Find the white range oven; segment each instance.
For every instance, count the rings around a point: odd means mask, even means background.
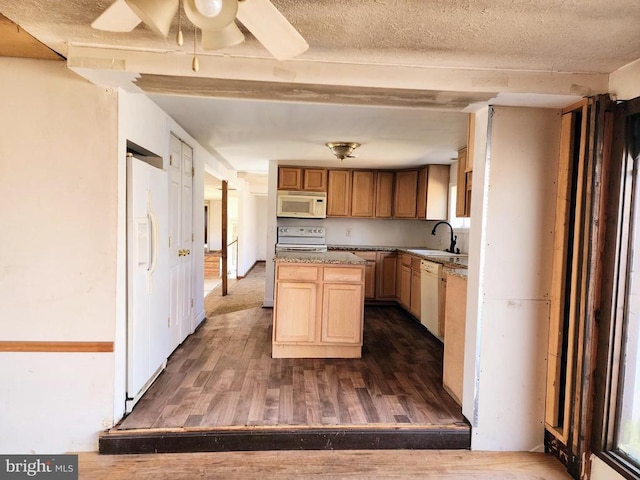
[[[277,232],[278,237],[276,247],[276,252],[289,251],[326,252],[327,248],[325,237],[325,227],[321,226],[301,226],[289,227],[279,226]]]

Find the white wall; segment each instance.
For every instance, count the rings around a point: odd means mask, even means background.
[[[472,450],[542,451],[544,443],[544,416],[546,361],[555,204],[555,187],[559,141],[560,111],[547,109],[495,107],[490,121],[489,148],[483,169],[483,159],[474,157],[474,205],[481,204],[481,235],[472,234],[471,254],[477,254],[469,269],[470,285],[481,285],[479,303],[468,310],[465,361],[465,390],[471,382],[471,391],[463,393],[463,412],[472,422]],[[480,178],[476,183],[476,167]]]
[[[213,251],[222,249],[221,231],[222,215],[222,204],[221,200],[209,200],[209,249]]]
[[[0,57],[0,202],[0,243],[3,252],[0,256],[0,325],[3,341],[114,341],[116,274],[117,169],[117,98],[113,89],[95,87],[66,69],[64,62]],[[1,352],[0,357],[0,406],[1,418],[0,450],[4,453],[57,453],[96,450],[98,431],[112,423],[113,409],[114,353],[17,353]]]
[[[628,100],[640,96],[640,58],[610,74],[609,81],[609,91],[621,100]]]
[[[267,231],[268,199],[266,196],[257,196],[255,197],[257,213],[256,240],[257,244],[257,260],[265,261],[267,258]]]
[[[258,214],[255,196],[250,193],[248,189],[243,186],[238,191],[238,207],[239,211],[238,220],[239,224],[238,233],[238,247],[239,251],[238,268],[238,276],[245,276],[249,269],[253,266],[257,259],[257,244],[260,240],[256,236],[257,218]]]
[[[626,480],[624,477],[603,461],[596,456],[592,454],[591,459],[592,464],[591,467],[591,473],[590,480]]]

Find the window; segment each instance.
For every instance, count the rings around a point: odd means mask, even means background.
[[[606,462],[624,476],[631,479],[640,478],[640,244],[640,101],[631,101],[625,105],[620,105],[615,130],[618,134],[613,149],[618,159],[611,162],[612,179],[616,182],[611,191],[613,202],[609,202],[608,227],[611,231],[605,241],[603,268],[610,266],[609,273],[605,272],[602,281],[603,308],[600,320],[598,354],[595,376],[595,423],[594,450]],[[607,251],[612,251],[611,255],[607,257]]]
[[[457,217],[456,214],[457,189],[457,185],[454,184],[450,184],[449,187],[448,212],[449,222],[454,229],[458,228],[462,228],[466,229],[470,228],[470,217]]]
[[[618,318],[616,323],[620,324],[619,372],[617,385],[613,386],[619,400],[612,407],[615,411],[614,435],[612,449],[623,458],[640,468],[640,355],[638,349],[639,343],[640,307],[640,177],[638,172],[640,165],[640,115],[635,115],[629,123],[627,138],[627,153],[623,168],[622,191],[626,193],[622,206],[622,219],[620,244],[622,245],[620,267],[618,275],[620,292],[617,306]]]

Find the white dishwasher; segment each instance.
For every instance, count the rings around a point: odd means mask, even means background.
[[[440,302],[439,288],[442,271],[442,265],[438,263],[425,260],[421,260],[421,318],[421,322],[431,333],[442,341],[443,339],[440,335],[439,320]]]

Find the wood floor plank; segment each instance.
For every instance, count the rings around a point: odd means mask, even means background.
[[[196,478],[219,478],[227,480],[268,478],[272,480],[311,478],[318,479],[386,479],[481,480],[507,479],[512,480],[572,480],[561,463],[552,456],[540,453],[520,452],[500,452],[387,450],[369,451],[320,450],[314,451],[211,452],[201,453],[126,455],[100,455],[93,453],[80,453],[79,458],[79,477],[84,480],[152,480],[164,478],[175,480],[192,480]]]
[[[131,414],[115,428],[121,430],[156,427],[214,427],[238,425],[347,425],[388,424],[445,425],[465,422],[460,408],[442,388],[442,344],[398,307],[365,307],[365,329],[363,355],[362,359],[271,359],[271,310],[256,308],[219,315],[211,318],[180,346],[169,359],[166,370],[150,388]]]

